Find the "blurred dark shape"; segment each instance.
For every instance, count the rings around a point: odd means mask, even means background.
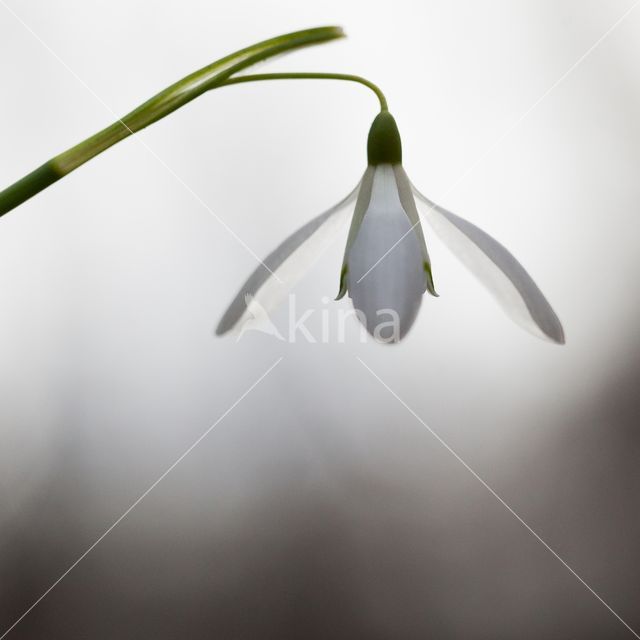
[[[293,437],[285,463],[254,484],[253,493],[235,497],[234,475],[243,473],[238,453],[229,467],[217,473],[208,458],[213,448],[169,477],[11,632],[8,638],[195,638],[516,638],[629,638],[632,634],[425,431],[394,445],[394,455],[383,456],[384,442],[363,457],[339,443],[339,431],[309,430],[312,452]],[[633,628],[640,629],[640,516],[637,499],[640,492],[639,365],[610,381],[578,411],[557,410],[558,436],[516,460],[496,460],[495,465],[509,470],[499,483],[486,478],[506,500]],[[4,530],[1,560],[2,624],[5,629],[83,552],[128,505],[112,484],[111,515],[95,507],[95,492],[101,480],[86,481],[91,471],[83,444],[65,445],[53,474],[29,512]],[[225,457],[225,442],[215,442],[216,456]],[[319,459],[322,472],[308,471]],[[131,480],[122,476],[121,489]]]

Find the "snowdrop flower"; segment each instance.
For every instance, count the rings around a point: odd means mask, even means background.
[[[268,310],[290,290],[328,244],[356,201],[346,245],[340,280],[338,299],[348,293],[361,321],[369,332],[380,342],[397,342],[405,336],[414,322],[425,292],[436,297],[430,260],[416,205],[415,197],[423,206],[423,213],[434,231],[472,273],[485,285],[505,311],[514,321],[533,334],[556,343],[564,344],[564,334],[560,321],[540,290],[520,263],[498,242],[475,225],[431,202],[414,187],[403,169],[401,140],[393,115],[383,109],[372,123],[368,139],[368,166],[359,184],[346,198],[299,229],[273,251],[246,281],[222,318],[215,332],[220,335],[240,325],[254,314],[251,308],[252,300]]]

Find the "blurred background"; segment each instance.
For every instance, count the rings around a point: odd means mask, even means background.
[[[427,236],[440,299],[427,298],[410,336],[394,348],[360,341],[356,321],[348,323],[346,343],[287,343],[253,331],[239,340],[214,338],[212,329],[256,261],[199,201],[199,197],[256,253],[263,256],[297,227],[347,194],[364,170],[366,134],[378,104],[363,87],[334,82],[266,83],[225,88],[202,97],[140,135],[152,153],[135,138],[124,141],[0,221],[0,635],[76,561],[144,492],[282,356],[282,361],[6,637],[13,638],[621,638],[634,636],[498,502],[356,358],[361,358],[414,412],[452,447],[631,627],[640,633],[639,288],[640,110],[640,8],[634,10],[515,127],[511,127],[633,6],[633,0],[317,2],[174,2],[1,0],[0,5],[0,184],[4,186],[107,124],[178,78],[231,51],[279,33],[322,24],[344,25],[349,39],[273,60],[261,69],[357,72],[381,84],[403,135],[405,168],[422,192],[490,232],[514,252],[548,296],[564,324],[568,344],[562,348],[538,340],[518,329],[435,238]],[[336,292],[345,231],[296,289],[297,307],[316,310],[307,326],[317,331],[323,310],[348,309],[348,300],[325,304]],[[281,331],[288,321],[285,307],[272,316]]]

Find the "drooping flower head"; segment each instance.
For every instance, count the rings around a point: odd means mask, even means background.
[[[387,111],[382,111],[374,120],[368,136],[368,166],[362,180],[347,242],[341,275],[338,299],[348,292],[368,331],[378,340],[386,342],[398,341],[405,335],[415,320],[425,290],[436,297],[431,270],[431,264],[410,184],[402,165],[402,148],[400,136],[393,116]]]
[[[327,245],[355,200],[340,278],[338,299],[348,293],[363,325],[376,340],[387,343],[400,341],[414,324],[425,291],[436,297],[430,260],[415,199],[419,200],[424,215],[437,235],[489,290],[512,319],[533,334],[557,343],[564,343],[564,334],[560,321],[540,290],[519,262],[499,243],[475,225],[431,202],[412,185],[402,165],[402,145],[395,119],[384,108],[372,123],[368,138],[368,166],[359,184],[346,198],[302,227],[270,253],[244,284],[219,323],[216,332],[220,335],[242,324],[252,313],[251,304],[245,304],[246,294],[267,310],[294,285]]]

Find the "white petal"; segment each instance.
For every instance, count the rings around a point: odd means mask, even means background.
[[[251,306],[255,306],[263,312],[272,310],[280,302],[311,267],[331,242],[346,220],[350,210],[349,205],[355,200],[360,186],[360,182],[353,191],[337,204],[325,212],[314,218],[290,236],[268,255],[245,282],[218,324],[216,334],[221,335],[242,324],[246,320],[253,317]],[[249,306],[245,300],[253,301]]]
[[[371,198],[372,191],[375,172],[375,167],[368,166],[362,178],[355,209],[351,222],[345,250],[345,259],[354,242],[365,214],[368,209]]]
[[[424,203],[423,212],[430,224],[442,240],[460,260],[481,282],[494,296],[507,314],[519,325],[537,336],[564,345],[564,334],[562,326],[557,316],[543,294],[524,268],[506,248],[486,233],[471,223],[433,203],[413,186],[416,197]]]
[[[347,288],[346,273],[347,257],[360,228],[365,214],[369,206],[376,167],[369,165],[366,170],[361,181],[358,195],[354,212],[352,217],[340,273],[339,290],[336,300],[340,299],[345,295]]]
[[[364,315],[363,321],[368,331],[376,338],[384,342],[394,342],[402,339],[413,323],[420,306],[426,283],[421,243],[417,235],[411,230],[412,224],[400,201],[395,174],[392,165],[378,165],[375,170],[370,202],[355,239],[347,254],[347,287],[355,308]]]
[[[431,263],[427,248],[422,226],[418,213],[413,195],[411,183],[401,164],[396,164],[393,167],[398,187],[399,198],[405,211],[420,242],[423,254],[423,260],[427,282],[427,289],[432,296],[438,296],[435,290],[432,276]]]

